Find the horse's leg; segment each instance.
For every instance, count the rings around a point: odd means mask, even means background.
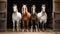
[[[38,21],[37,24],[37,30],[40,31],[39,27],[40,28],[39,26],[40,24]]]
[[[28,20],[28,23],[27,28],[29,32],[30,30],[30,25],[29,27],[30,23]]]
[[[26,29],[28,33],[28,22],[27,20]]]
[[[44,30],[44,23],[43,21],[42,26],[43,32]]]
[[[38,22],[36,22],[36,32],[38,30],[39,26]]]
[[[35,29],[36,27],[35,31],[37,31],[37,21],[35,21]]]
[[[20,23],[19,27],[20,25],[20,32],[21,30],[21,19],[19,25]]]
[[[27,32],[29,28],[29,21],[27,21]]]
[[[13,33],[15,30],[15,21],[13,19]]]
[[[33,33],[35,30],[35,21],[32,21],[33,25],[32,23],[33,27]]]
[[[24,27],[24,21],[22,21],[23,23],[23,32],[25,28]]]
[[[35,31],[37,31],[37,25],[34,26],[36,27]]]
[[[17,31],[19,31],[19,20],[17,20]]]
[[[40,25],[41,31],[43,29],[42,26],[42,20],[40,20]]]
[[[46,30],[46,21],[48,20],[45,20],[44,23],[44,30]]]
[[[36,30],[37,32],[39,28],[38,27],[39,23],[38,25],[38,22],[36,22],[36,27],[37,25]]]
[[[31,23],[30,20],[28,26],[29,24],[29,32],[31,29]]]
[[[46,30],[46,23],[44,23],[44,30]]]
[[[33,28],[32,21],[31,19],[31,21],[31,33]]]

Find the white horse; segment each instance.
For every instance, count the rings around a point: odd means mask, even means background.
[[[38,20],[39,18],[40,24],[43,26],[41,26],[44,31],[44,27],[46,28],[47,16],[46,12],[45,11],[45,7],[46,9],[45,5],[42,5],[42,11],[41,12],[37,14]],[[46,25],[44,25],[44,24],[45,24]]]
[[[21,13],[18,12],[18,10],[17,5],[14,5],[13,7],[13,11],[14,11],[12,15],[13,27],[13,31],[15,31],[15,22],[17,25],[16,24],[17,28],[17,31],[19,31],[19,24],[21,23],[20,19],[21,21],[22,16],[21,18]],[[19,22],[20,20],[20,23]]]

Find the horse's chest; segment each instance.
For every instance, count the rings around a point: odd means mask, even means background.
[[[27,21],[29,18],[29,16],[27,15],[23,15],[23,20]]]
[[[36,15],[32,15],[31,18],[32,20],[36,20]]]
[[[13,17],[16,21],[17,20],[19,19],[19,15],[13,15]]]
[[[42,20],[46,20],[47,18],[47,16],[45,15],[41,17]]]

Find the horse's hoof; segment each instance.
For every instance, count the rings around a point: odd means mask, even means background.
[[[27,32],[27,30],[24,31]]]
[[[37,29],[36,32],[38,31]]]
[[[21,31],[24,32],[24,29]]]
[[[37,31],[39,32],[39,28]]]
[[[25,30],[24,31],[25,33]]]
[[[13,32],[15,32],[14,30]]]
[[[13,31],[14,32],[15,32],[14,28]]]
[[[27,31],[28,33],[28,30]]]
[[[30,31],[32,32],[32,28]]]
[[[31,31],[34,32],[34,30]]]

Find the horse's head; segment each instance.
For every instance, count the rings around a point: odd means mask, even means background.
[[[45,13],[45,8],[46,8],[44,3],[42,6],[42,12]]]
[[[25,5],[23,5],[22,8],[22,14],[24,14],[28,12],[27,6]]]
[[[17,7],[18,6],[14,4],[13,6],[13,10],[15,14],[18,10]]]
[[[32,9],[32,12],[34,15],[35,11],[35,7],[36,8],[34,4],[31,9]]]

